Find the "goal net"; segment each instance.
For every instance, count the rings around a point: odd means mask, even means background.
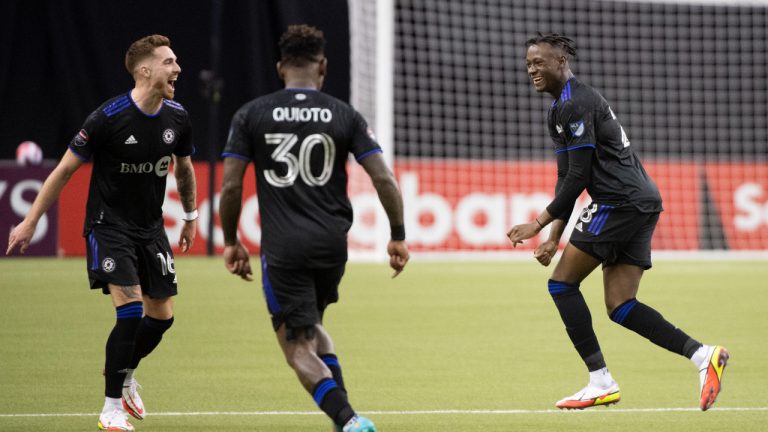
[[[556,169],[553,148],[546,131],[546,114],[552,98],[535,92],[525,71],[525,41],[539,32],[557,32],[574,38],[579,53],[571,65],[576,76],[605,95],[628,135],[634,149],[661,190],[665,208],[654,238],[654,251],[768,251],[768,1],[703,1],[489,0],[350,0],[352,63],[352,103],[369,120],[391,160],[405,200],[408,241],[413,252],[459,254],[464,257],[510,252],[505,233],[514,224],[531,221],[553,198]],[[359,169],[352,167],[351,193],[358,216],[349,241],[357,253],[379,249],[389,234],[384,215],[375,212],[376,198]],[[585,193],[580,199],[570,225],[590,198]],[[546,232],[523,246],[531,250]]]

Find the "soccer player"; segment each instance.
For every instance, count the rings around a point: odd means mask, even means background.
[[[596,91],[578,80],[571,71],[569,61],[577,55],[574,40],[557,34],[539,35],[527,41],[527,71],[537,92],[549,93],[554,99],[548,114],[548,127],[556,152],[558,177],[553,201],[531,223],[514,226],[507,234],[514,246],[538,234],[543,227],[552,224],[549,236],[534,252],[535,258],[546,267],[557,252],[560,239],[578,197],[586,187],[593,202],[582,211],[567,245],[548,283],[548,288],[574,346],[588,368],[590,379],[586,387],[556,403],[557,408],[584,408],[617,403],[620,399],[619,387],[608,370],[592,325],[590,312],[579,289],[580,282],[602,263],[605,305],[611,320],[641,335],[659,346],[690,359],[700,371],[700,408],[705,411],[712,406],[720,390],[721,377],[729,356],[725,347],[703,345],[664,319],[661,314],[636,298],[642,273],[651,267],[651,238],[662,208],[662,201],[658,190],[633,151],[628,138],[606,100]]]
[[[136,83],[133,89],[107,101],[88,116],[81,130],[75,135],[61,161],[44,183],[27,216],[10,234],[7,255],[18,246],[22,253],[27,249],[40,218],[55,201],[68,180],[84,161],[93,160],[84,231],[87,247],[87,269],[91,287],[110,295],[116,311],[116,322],[107,340],[105,368],[105,403],[97,424],[101,430],[134,430],[125,411],[140,420],[146,415],[133,374],[141,359],[153,351],[173,322],[173,296],[177,294],[177,283],[171,246],[165,233],[162,212],[167,176],[172,161],[185,216],[179,242],[180,249],[185,252],[193,245],[196,229],[196,185],[191,156],[193,150],[189,117],[184,108],[173,100],[176,81],[181,71],[167,36],[151,35],[138,40],[128,48],[124,64]]]
[[[261,270],[264,295],[280,347],[304,388],[311,394],[317,404],[332,420],[338,432],[372,432],[376,430],[371,421],[355,413],[348,400],[339,360],[335,354],[333,342],[322,324],[325,308],[338,300],[338,286],[343,275],[347,258],[347,232],[352,223],[352,209],[348,198],[346,163],[351,152],[371,178],[391,224],[391,239],[387,247],[394,278],[403,270],[409,258],[405,239],[402,198],[392,173],[384,162],[380,148],[362,116],[347,104],[320,91],[326,74],[325,41],[322,31],[308,25],[291,25],[279,40],[281,56],[276,69],[286,88],[246,103],[234,116],[224,154],[224,175],[220,203],[220,214],[225,240],[224,260],[228,271],[250,281],[252,273],[247,249],[238,241],[236,233],[241,205],[243,176],[249,162],[255,165],[262,233],[261,250]]]

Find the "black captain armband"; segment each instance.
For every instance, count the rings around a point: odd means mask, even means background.
[[[397,241],[401,241],[405,240],[405,229],[404,225],[391,225],[391,240]]]

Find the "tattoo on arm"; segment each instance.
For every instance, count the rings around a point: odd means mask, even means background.
[[[185,213],[186,212],[192,212],[196,207],[196,181],[193,167],[191,161],[188,157],[177,159],[175,174],[177,182],[177,187]]]

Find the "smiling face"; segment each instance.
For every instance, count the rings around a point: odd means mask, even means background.
[[[533,44],[528,47],[526,59],[527,71],[532,81],[534,88],[539,92],[546,92],[557,98],[565,84],[571,75],[567,59],[562,50],[547,43]]]
[[[152,54],[139,64],[139,75],[148,80],[150,88],[165,99],[173,99],[175,94],[175,83],[181,71],[175,55],[169,46],[161,46],[154,49]]]

